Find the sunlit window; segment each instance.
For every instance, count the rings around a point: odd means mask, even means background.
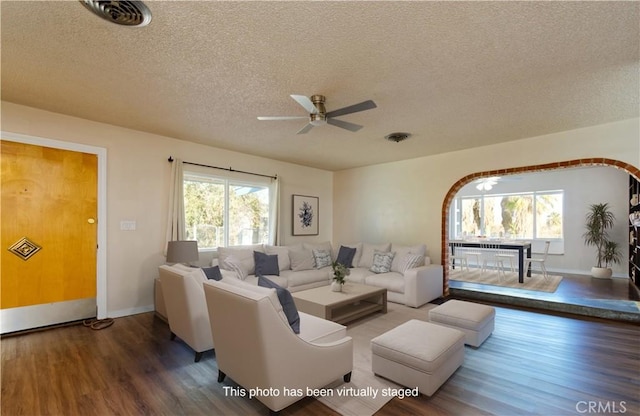
[[[563,191],[544,191],[513,194],[482,195],[456,198],[452,206],[452,218],[455,222],[452,238],[481,236],[495,238],[532,239],[563,239]]]
[[[185,228],[187,239],[197,240],[199,249],[213,249],[219,246],[228,246],[252,244],[265,244],[269,242],[269,185],[258,183],[242,182],[203,174],[184,172]]]

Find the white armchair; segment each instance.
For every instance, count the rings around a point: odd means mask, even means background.
[[[198,362],[201,358],[203,352],[214,348],[213,340],[209,318],[203,290],[203,282],[206,278],[201,269],[175,266],[160,265],[159,270],[159,280],[171,334],[172,340],[177,336],[192,348],[195,352],[195,361]]]
[[[353,366],[353,346],[351,337],[346,337],[344,326],[300,312],[300,334],[295,334],[286,319],[275,290],[250,285],[242,286],[223,281],[209,281],[204,284],[204,289],[214,341],[216,346],[216,359],[219,371],[218,381],[222,383],[227,375],[248,391],[268,391],[276,388],[279,394],[259,394],[254,396],[274,413],[305,397],[308,388],[312,389],[325,387],[341,377],[348,383]],[[283,394],[283,388],[300,390],[303,396]]]

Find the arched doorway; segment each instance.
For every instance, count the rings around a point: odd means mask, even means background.
[[[450,206],[454,198],[460,189],[474,180],[496,176],[503,176],[547,171],[580,167],[607,166],[613,167],[627,172],[637,180],[640,180],[640,169],[627,163],[616,160],[604,158],[587,158],[553,163],[487,171],[474,173],[466,176],[457,181],[450,189],[444,199],[442,209],[442,226],[441,233],[442,237],[441,250],[441,258],[444,271],[443,292],[445,296],[449,295],[449,214]]]

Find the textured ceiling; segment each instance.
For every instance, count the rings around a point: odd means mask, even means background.
[[[639,113],[640,2],[232,2],[146,1],[154,19],[144,28],[123,27],[99,19],[76,1],[1,1],[1,84],[3,100],[92,120],[323,169],[336,170],[447,152],[637,117]],[[329,125],[315,127],[305,135],[296,135],[306,120],[258,121],[256,116],[305,115],[305,110],[288,96],[325,94],[327,111],[372,99],[378,108],[340,118],[365,127],[354,133]],[[402,144],[386,141],[383,136],[396,131],[408,131],[414,135]]]

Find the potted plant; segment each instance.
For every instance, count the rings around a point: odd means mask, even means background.
[[[608,203],[600,203],[591,205],[586,217],[586,231],[583,236],[586,246],[595,246],[597,251],[597,265],[591,269],[592,276],[598,278],[611,278],[612,272],[610,265],[620,263],[621,258],[621,254],[617,243],[609,240],[608,230],[613,227],[615,219],[614,215],[609,209]]]
[[[342,286],[345,282],[345,277],[350,274],[350,270],[344,264],[333,261],[332,265],[333,273],[333,281],[331,285],[331,290],[336,292],[340,292],[342,290]]]

